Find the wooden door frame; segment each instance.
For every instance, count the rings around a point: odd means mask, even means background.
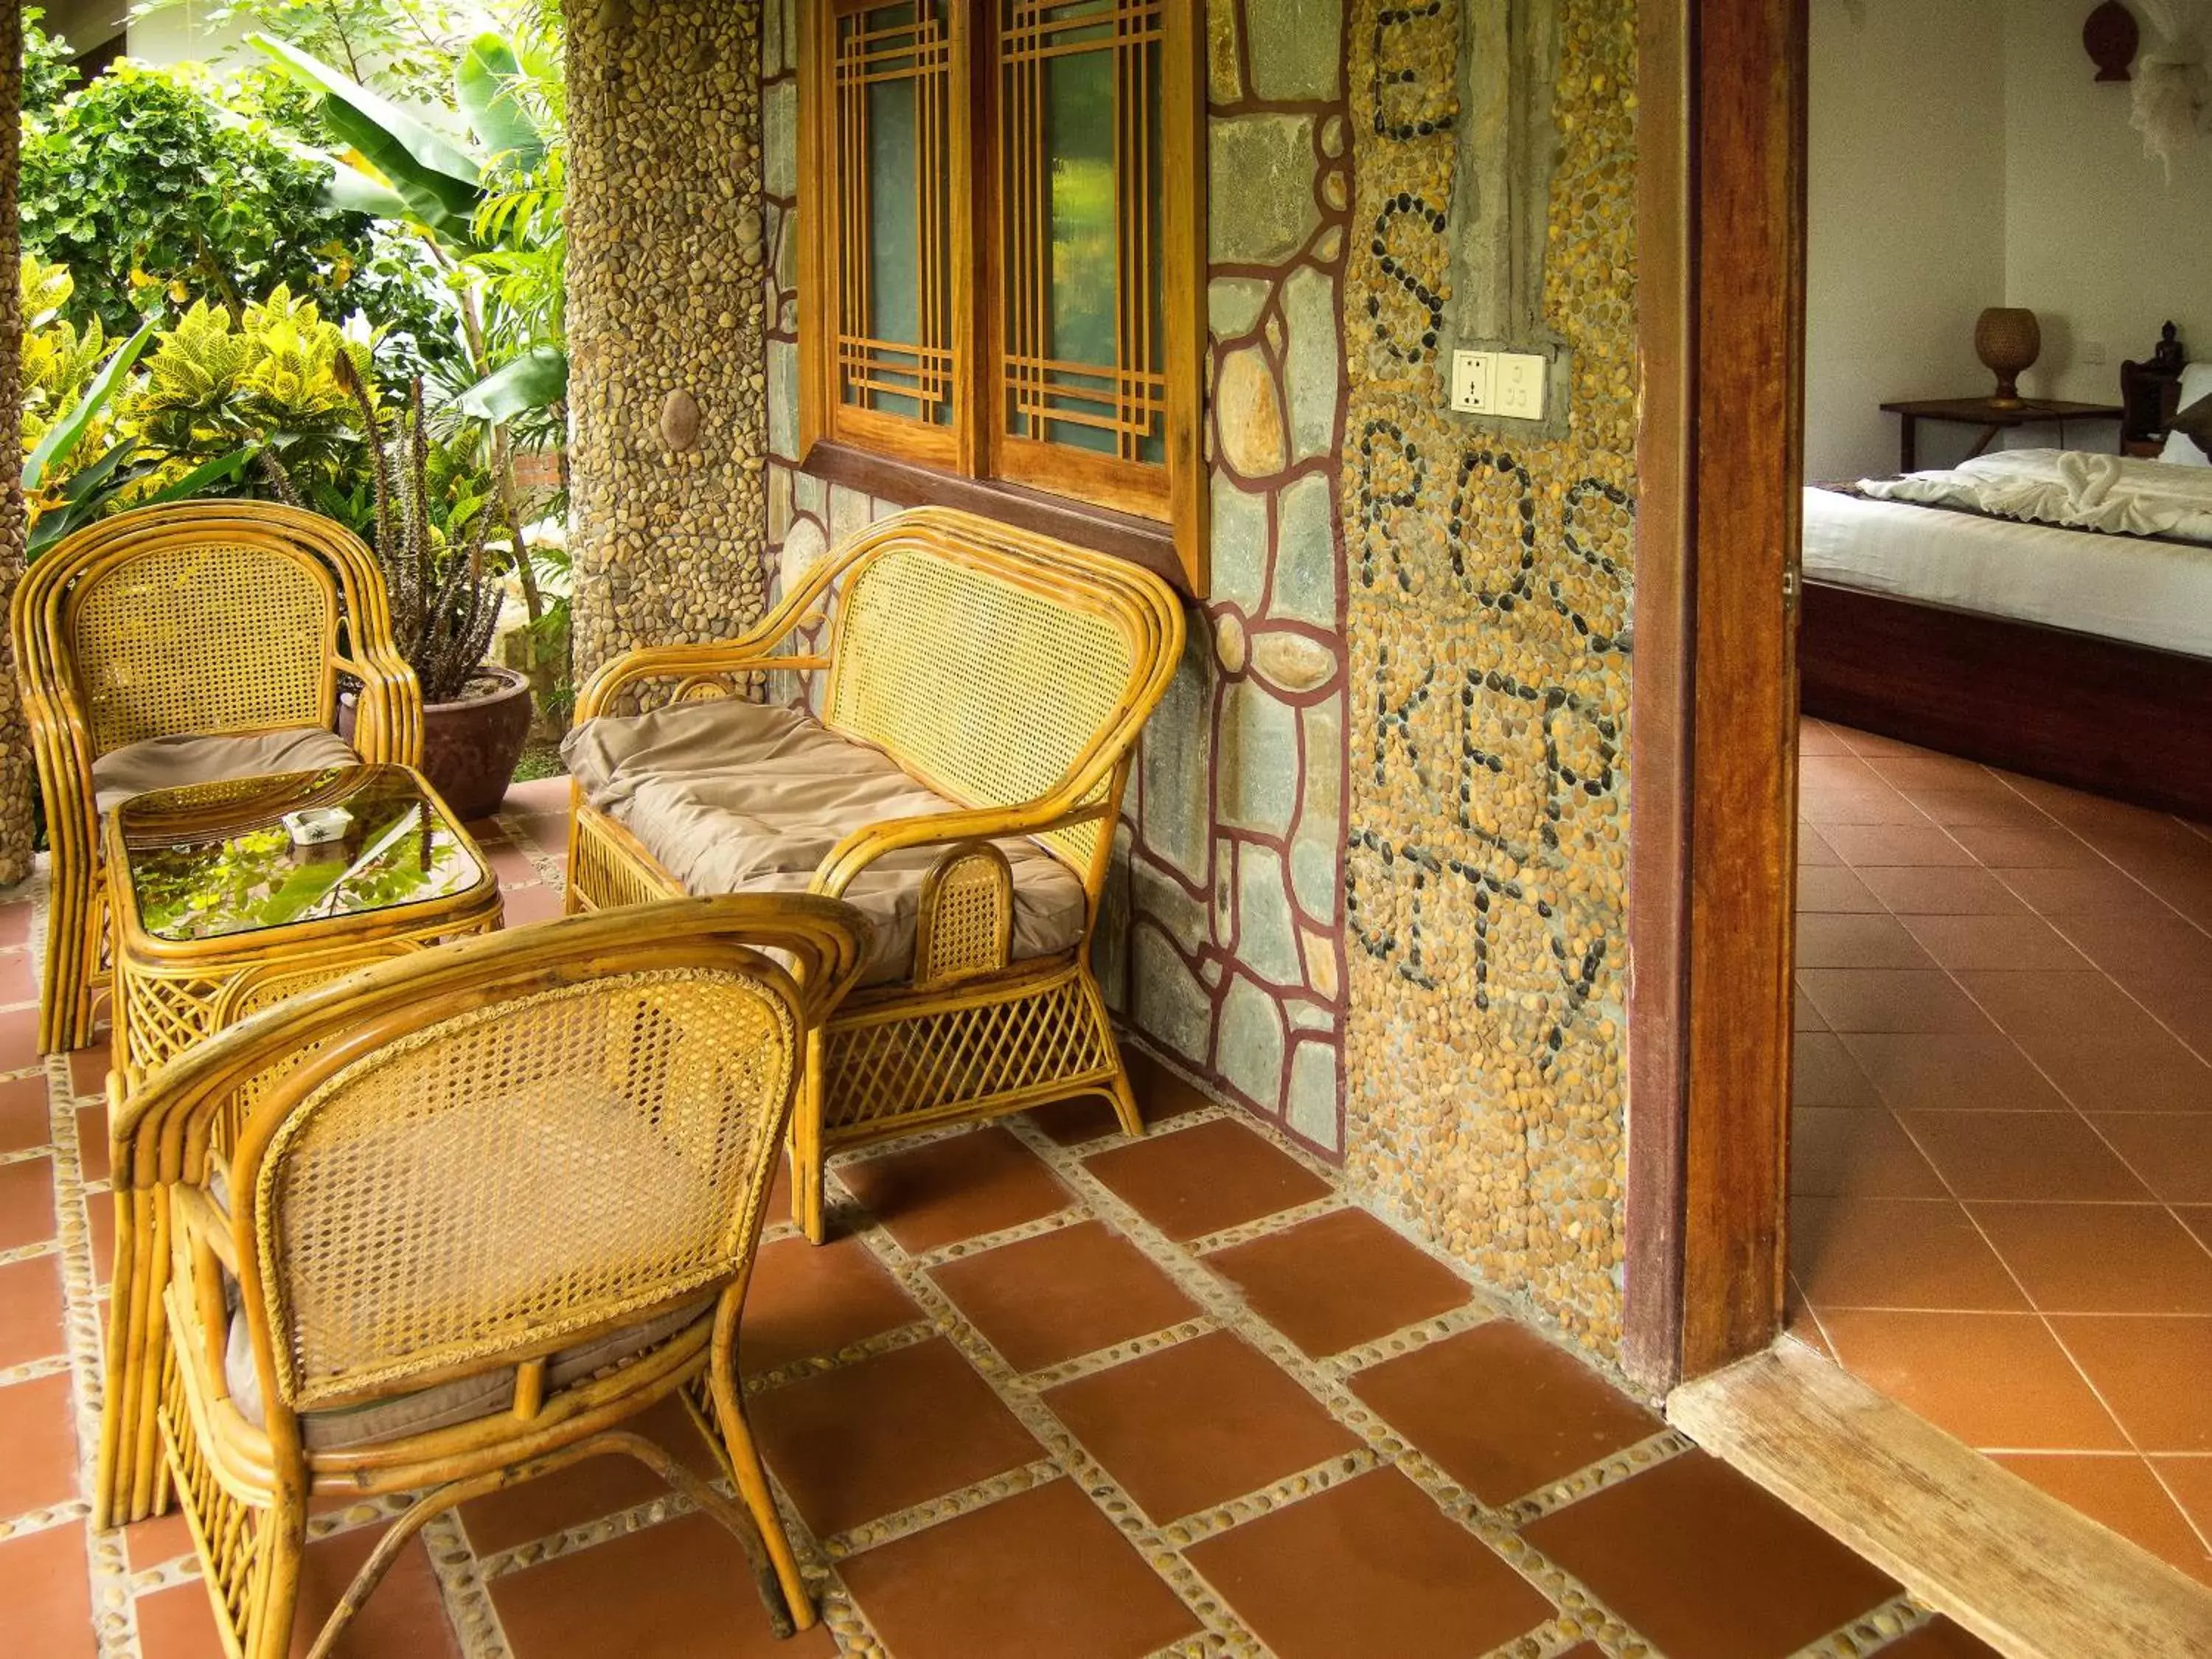
[[[1623,1365],[1657,1393],[1768,1346],[1782,1324],[1794,941],[1797,691],[1794,650],[1802,475],[1807,0],[1643,0],[1639,14],[1638,279],[1642,406],[1631,778],[1629,1069]]]

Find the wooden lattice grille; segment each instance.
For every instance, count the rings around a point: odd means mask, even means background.
[[[952,426],[956,411],[951,210],[953,137],[956,121],[965,120],[964,92],[954,82],[954,50],[962,17],[952,0],[910,0],[908,3],[847,9],[835,21],[830,157],[836,211],[835,374],[840,404],[933,428]]]
[[[1167,386],[1162,287],[1162,62],[1164,0],[1001,0],[1000,143],[1005,255],[1002,289],[1006,348],[1000,366],[1009,437],[1108,453],[1124,462],[1158,466],[1164,461]]]

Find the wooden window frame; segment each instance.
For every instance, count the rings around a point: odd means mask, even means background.
[[[1200,8],[1165,0],[1157,13],[1161,175],[1184,186],[1164,192],[1158,235],[1162,299],[1157,325],[1164,349],[1163,461],[1156,465],[1020,436],[1010,430],[1006,393],[1006,254],[999,136],[1002,110],[999,21],[1004,0],[951,0],[947,99],[950,190],[944,220],[951,272],[951,423],[943,428],[852,405],[838,397],[837,309],[828,288],[849,230],[829,208],[845,199],[835,174],[840,147],[831,141],[837,102],[830,82],[838,19],[886,0],[802,0],[799,97],[799,447],[802,469],[905,504],[954,503],[1040,529],[1150,568],[1194,598],[1208,592],[1208,509],[1203,441],[1206,364],[1205,94],[1200,67]]]

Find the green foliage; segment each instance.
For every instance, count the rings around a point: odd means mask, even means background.
[[[365,435],[356,406],[336,368],[343,356],[364,380],[371,372],[371,341],[322,319],[313,301],[295,299],[281,285],[265,303],[246,306],[239,319],[203,301],[191,307],[145,362],[145,382],[128,411],[142,442],[176,466],[186,466],[245,447],[273,453],[291,476],[310,487],[335,486],[360,465]]]
[[[107,337],[98,318],[92,318],[81,331],[62,315],[74,292],[74,282],[65,265],[48,265],[27,254],[20,263],[19,289],[24,331],[21,345],[22,428],[26,449],[35,448],[51,427],[75,405],[109,350]]]
[[[34,115],[52,108],[82,77],[72,61],[76,52],[64,38],[46,33],[39,25],[44,10],[35,7],[24,9],[24,47],[21,109]]]
[[[411,103],[435,106],[449,99],[457,63],[466,47],[481,7],[439,0],[228,0],[228,3],[202,8],[199,15],[211,28],[240,22],[341,68],[349,77]],[[150,0],[133,15],[143,15],[175,6],[180,0]]]
[[[125,62],[67,97],[47,117],[25,119],[20,225],[25,251],[70,268],[76,286],[68,314],[81,324],[96,317],[110,335],[129,333],[142,317],[207,298],[237,313],[282,287],[338,318],[360,311],[411,364],[434,360],[455,350],[451,307],[427,278],[421,252],[392,239],[366,215],[341,210],[329,200],[330,166],[276,121],[312,128],[313,112],[291,91],[261,76],[221,89],[239,108],[225,116],[185,71],[160,71]]]

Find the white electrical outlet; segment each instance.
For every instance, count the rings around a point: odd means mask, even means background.
[[[1453,354],[1450,398],[1450,407],[1456,412],[1476,414],[1490,412],[1495,353],[1461,349]]]
[[[1492,378],[1492,413],[1511,418],[1540,422],[1544,417],[1548,360],[1539,355],[1505,353],[1497,355]]]

